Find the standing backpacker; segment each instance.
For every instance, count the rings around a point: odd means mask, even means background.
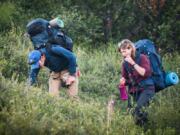
[[[155,87],[155,92],[160,92],[158,91],[162,90],[167,87],[178,83],[179,81],[179,79],[176,73],[172,72],[168,73],[165,72],[163,67],[161,58],[156,48],[155,44],[151,41],[147,39],[142,39],[144,40],[140,40],[135,43],[136,50],[138,54],[143,54],[147,56],[149,58],[152,71],[152,75],[151,77],[153,80]]]
[[[28,23],[26,27],[27,28],[27,32],[29,35],[34,47],[34,49],[40,49],[45,47],[49,44],[56,44],[61,46],[67,49],[68,50],[73,51],[73,43],[71,38],[64,34],[64,32],[58,27],[54,27],[50,25],[49,21],[46,20],[41,18],[37,18]]]

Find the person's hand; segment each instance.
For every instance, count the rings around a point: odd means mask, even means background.
[[[124,60],[130,64],[133,65],[135,64],[135,62],[132,58],[132,57],[128,55],[129,56],[126,56]]]
[[[120,85],[125,85],[126,80],[123,76],[120,80]]]
[[[79,69],[76,71],[76,76],[79,77],[81,76],[81,73]]]
[[[67,79],[66,81],[66,85],[71,85],[75,80],[76,79],[75,76],[70,75]]]
[[[41,68],[43,68],[45,63],[45,58],[46,60],[45,55],[42,55],[40,61],[39,59],[39,64]]]

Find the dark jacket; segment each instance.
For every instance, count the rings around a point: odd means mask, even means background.
[[[40,50],[41,52],[41,53],[45,54],[46,58],[44,66],[46,66],[50,71],[59,72],[63,71],[64,70],[68,70],[71,76],[75,74],[77,65],[76,60],[76,56],[70,51],[64,48],[59,46],[60,45],[52,45],[52,47],[50,49],[44,48]],[[29,75],[31,84],[35,83],[36,81],[37,76],[39,72],[40,68],[38,69],[31,70]]]

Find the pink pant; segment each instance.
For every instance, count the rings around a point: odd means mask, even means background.
[[[51,72],[49,79],[49,93],[54,96],[59,96],[59,90],[62,86],[62,84],[64,81],[65,83],[70,74],[69,73],[67,70],[63,70],[65,71],[57,72]],[[70,97],[76,97],[78,93],[78,78],[77,76],[75,80],[70,86],[69,84],[67,92]]]

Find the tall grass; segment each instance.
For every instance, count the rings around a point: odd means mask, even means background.
[[[115,44],[110,44],[106,46],[99,47],[98,49],[88,50],[87,47],[80,47],[81,45],[75,45],[75,50],[78,60],[78,65],[81,71],[82,76],[80,78],[79,93],[80,101],[75,101],[68,98],[65,93],[67,91],[63,88],[60,93],[60,98],[53,98],[48,94],[47,89],[48,70],[42,70],[39,76],[39,87],[29,87],[26,82],[28,73],[27,56],[28,51],[31,49],[31,45],[29,41],[25,40],[22,32],[14,29],[5,35],[1,36],[0,41],[1,50],[0,63],[1,64],[0,71],[1,71],[0,78],[0,134],[19,134],[17,135],[26,134],[51,134],[86,135],[135,135],[139,134],[152,135],[157,134],[174,135],[180,133],[179,127],[180,125],[180,100],[179,91],[180,85],[170,87],[157,94],[147,110],[149,114],[149,123],[144,127],[139,127],[135,125],[131,115],[126,112],[126,102],[119,101],[119,94],[117,88],[119,82],[120,74],[121,57],[117,52]],[[180,61],[180,57],[177,53],[173,55],[165,55],[163,58],[165,69],[173,71],[179,71]],[[115,101],[114,111],[110,116],[108,113],[108,102],[112,97]]]

